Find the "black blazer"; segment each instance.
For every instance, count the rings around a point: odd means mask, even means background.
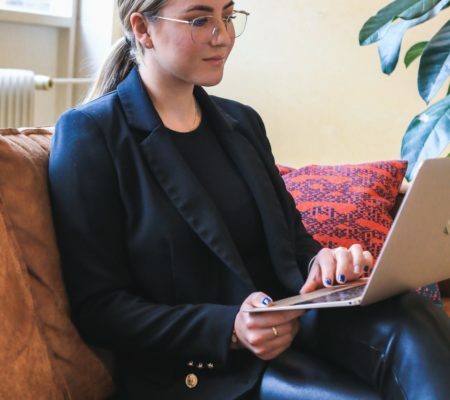
[[[116,375],[119,397],[129,399],[151,398],[160,399],[232,399],[251,388],[265,365],[248,351],[229,351],[230,338],[239,305],[255,288],[248,273],[217,209],[172,143],[141,81],[137,69],[133,69],[116,90],[94,101],[64,113],[56,124],[49,165],[50,193],[64,276],[70,300],[73,319],[81,334],[88,343],[112,350],[116,357]],[[287,294],[296,294],[303,283],[309,261],[321,248],[305,231],[293,201],[278,173],[261,119],[254,110],[236,102],[211,96],[197,86],[194,93],[225,150],[238,167],[254,198],[261,215],[273,267]],[[184,380],[190,372],[198,377],[197,387],[189,389]]]

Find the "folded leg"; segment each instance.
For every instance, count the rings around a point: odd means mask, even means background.
[[[442,310],[428,300],[414,293],[407,293],[370,306],[315,310],[308,311],[301,319],[300,333],[288,357],[296,350],[299,358],[304,353],[330,364],[330,368],[336,367],[342,372],[355,377],[355,381],[368,385],[384,399],[448,399],[450,395],[450,320]],[[277,374],[280,368],[286,368],[286,363],[281,359],[270,363],[262,382],[261,399],[271,399],[263,396],[265,384]],[[300,398],[295,393],[291,399]],[[336,373],[336,379],[345,379],[341,377]],[[302,398],[317,398],[307,396]]]

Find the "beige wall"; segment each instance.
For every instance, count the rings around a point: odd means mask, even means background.
[[[416,85],[418,63],[406,70],[400,63],[391,77],[381,74],[376,46],[360,47],[358,43],[358,33],[364,22],[386,4],[388,0],[279,0],[241,0],[237,5],[251,12],[246,33],[237,40],[234,52],[229,61],[224,81],[218,87],[209,89],[211,93],[238,100],[253,106],[263,116],[277,162],[298,166],[310,163],[333,163],[356,162],[398,158],[402,136],[412,118],[427,107],[419,98]],[[407,48],[418,41],[427,40],[445,23],[449,16],[447,11],[444,15],[408,33],[402,51],[402,58]]]
[[[228,64],[224,80],[218,87],[208,89],[212,93],[238,100],[251,105],[262,114],[278,162],[298,166],[310,163],[342,163],[398,158],[401,138],[413,116],[425,109],[425,105],[419,98],[416,87],[417,63],[407,70],[401,64],[391,77],[381,74],[376,46],[362,47],[358,46],[358,33],[365,20],[386,4],[389,0],[238,0],[237,5],[251,12],[247,31],[237,42]],[[39,73],[56,76],[58,64],[63,63],[65,54],[58,55],[58,29],[0,22],[0,67],[30,68]],[[104,20],[96,20],[98,7],[89,0],[83,0],[79,16],[85,25],[79,30],[75,69],[77,76],[85,76],[99,65],[110,44],[120,33],[116,26],[110,26],[111,17],[110,0],[100,0]],[[427,40],[444,24],[449,14],[448,10],[445,14],[407,34],[402,54],[416,41]],[[37,124],[47,125],[56,119],[54,92],[38,93]],[[82,97],[81,88],[75,91],[75,100]]]

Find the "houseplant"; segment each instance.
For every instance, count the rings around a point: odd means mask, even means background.
[[[450,7],[450,0],[396,0],[391,2],[368,20],[361,29],[359,36],[360,45],[366,45],[378,43],[378,49],[382,70],[385,74],[391,74],[397,66],[403,38],[407,30],[430,20]],[[438,156],[443,152],[450,142],[450,86],[446,96],[432,104],[423,112],[415,117],[409,125],[402,140],[401,151],[401,157],[409,162],[406,178],[410,181],[414,176],[420,163],[424,159]],[[407,68],[415,59],[420,58],[420,64],[418,74],[418,91],[423,100],[428,104],[436,95],[441,87],[447,82],[450,75],[450,19],[430,40],[417,43],[408,50],[405,57],[405,64]]]

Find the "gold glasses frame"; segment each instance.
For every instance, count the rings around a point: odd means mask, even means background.
[[[194,43],[203,43],[207,42],[216,35],[219,31],[219,20],[215,17],[211,15],[206,15],[195,18],[191,20],[185,20],[160,16],[156,15],[147,15],[144,11],[143,15],[150,21],[156,21],[161,20],[180,23],[187,24],[191,26],[191,37]],[[228,33],[232,38],[236,38],[240,36],[244,33],[248,16],[251,14],[242,10],[234,10],[229,16],[223,17],[221,19],[225,26],[225,28]],[[208,41],[201,41],[195,40],[195,35],[194,31],[197,27],[199,30],[205,26],[205,19],[207,22],[211,21],[216,22],[213,24],[213,28],[210,34],[208,34]],[[229,26],[233,24],[233,20],[240,16],[240,15],[245,16],[242,31],[238,34],[232,33],[235,31],[229,30]]]

